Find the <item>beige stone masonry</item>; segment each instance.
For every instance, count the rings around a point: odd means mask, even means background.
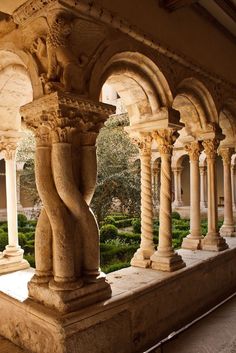
[[[34,300],[39,301],[62,312],[73,310],[110,297],[110,287],[106,281],[104,275],[100,273],[99,266],[100,257],[99,250],[99,233],[97,224],[89,205],[95,188],[96,176],[96,137],[105,120],[114,110],[112,106],[92,102],[72,94],[55,92],[45,96],[25,106],[21,110],[26,126],[33,131],[36,137],[36,144],[35,169],[37,188],[43,204],[36,230],[35,246],[36,272],[29,284],[29,293]]]
[[[159,150],[161,157],[161,179],[160,202],[159,220],[160,224],[159,229],[159,243],[157,251],[151,256],[152,268],[156,270],[169,271],[174,271],[185,266],[185,264],[180,256],[173,250],[172,243],[171,202],[171,159],[173,147],[173,144],[177,136],[176,130],[172,129],[160,129],[153,133],[153,137],[156,141],[158,145]]]
[[[142,133],[140,132],[137,137],[131,137],[133,142],[138,145],[141,165],[141,240],[140,247],[134,255],[131,261],[131,266],[144,267],[150,267],[151,262],[150,259],[155,250],[153,240],[153,216],[152,193],[151,166],[151,150],[152,138],[150,133]]]
[[[232,193],[231,169],[231,158],[234,151],[232,148],[222,147],[219,152],[220,156],[222,157],[224,173],[223,177],[224,181],[224,222],[221,228],[220,227],[220,232],[221,236],[236,236],[233,215]]]
[[[190,161],[190,234],[184,238],[182,244],[182,248],[194,250],[201,248],[201,243],[202,237],[201,233],[200,204],[200,183],[199,162],[199,158],[202,148],[201,144],[197,141],[194,141],[186,145],[186,149],[188,153]]]

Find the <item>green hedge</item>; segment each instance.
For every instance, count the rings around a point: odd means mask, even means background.
[[[100,242],[103,243],[108,240],[117,238],[118,232],[118,228],[111,224],[106,224],[108,225],[103,225],[100,230]]]
[[[134,219],[133,218],[132,224],[134,234],[135,233],[141,233],[141,220],[138,218]]]
[[[123,228],[132,226],[133,218],[129,219],[127,219],[119,220],[115,221],[115,226],[118,228]]]

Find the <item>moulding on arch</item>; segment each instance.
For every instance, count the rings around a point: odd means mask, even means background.
[[[141,31],[137,27],[132,25],[126,20],[115,15],[107,9],[99,7],[95,3],[88,0],[73,1],[73,0],[29,0],[17,9],[13,14],[14,21],[18,24],[24,24],[30,17],[34,17],[38,11],[47,10],[44,8],[53,7],[66,8],[71,12],[78,13],[78,12],[100,21],[114,28],[119,30],[127,35],[166,56],[174,60],[182,65],[207,78],[216,83],[224,84],[234,90],[236,89],[235,85],[229,82],[220,76],[210,72],[201,66],[195,63],[189,58],[186,59],[186,55],[182,55],[171,50],[154,40],[149,36]]]

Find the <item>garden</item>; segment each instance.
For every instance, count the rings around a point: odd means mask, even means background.
[[[130,261],[133,255],[138,248],[140,243],[141,234],[141,225],[140,218],[136,217],[130,217],[129,214],[117,213],[111,213],[100,222],[100,242],[101,264],[101,269],[106,273],[112,272],[130,265]],[[19,244],[24,250],[24,258],[29,262],[32,267],[35,267],[34,248],[34,241],[36,221],[27,219],[24,215],[19,214],[18,217]],[[173,237],[173,247],[177,250],[181,245],[182,239],[189,234],[190,223],[189,220],[181,219],[179,214],[176,212],[172,212],[172,223],[173,227],[172,231]],[[0,251],[3,251],[8,243],[7,226],[7,222],[0,222]],[[155,245],[158,245],[158,241],[159,223],[158,219],[154,219],[153,226],[154,241]],[[202,220],[201,224],[202,234],[206,236],[207,230],[207,220]],[[222,221],[219,221],[219,228],[222,224]]]

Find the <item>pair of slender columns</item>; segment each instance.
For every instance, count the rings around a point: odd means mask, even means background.
[[[10,272],[15,270],[25,268],[30,266],[27,261],[23,260],[23,251],[19,245],[18,240],[17,210],[17,197],[16,174],[16,162],[15,158],[16,150],[16,143],[11,143],[7,144],[6,142],[1,151],[3,155],[5,160],[6,174],[6,187],[7,209],[8,236],[8,244],[5,249],[1,255],[0,266],[0,273]]]
[[[203,209],[207,208],[207,167],[205,166],[199,166],[200,174],[200,208]]]
[[[195,141],[187,145],[186,148],[189,154],[190,160],[190,186],[191,190],[190,221],[190,233],[187,237],[183,239],[182,248],[193,249],[191,250],[201,249],[215,251],[220,251],[228,248],[225,239],[220,236],[218,229],[218,216],[217,193],[217,178],[215,165],[217,150],[219,143],[215,138],[210,140],[206,140],[202,142],[207,158],[207,162],[208,194],[208,232],[205,238],[202,238],[200,224],[200,185],[199,162],[199,158],[201,147],[199,142]],[[227,175],[224,176],[228,181]]]
[[[184,267],[185,265],[180,255],[175,252],[172,246],[171,196],[172,189],[171,166],[171,159],[173,147],[173,144],[176,138],[175,130],[171,129],[161,129],[152,134],[140,134],[140,138],[135,140],[139,147],[141,164],[141,242],[140,247],[135,254],[131,262],[131,265],[141,267],[147,267],[151,266],[153,269],[165,271],[173,271]],[[152,205],[151,182],[151,146],[152,136],[157,141],[161,158],[161,180],[160,197],[159,226],[159,243],[157,251],[155,251],[153,240],[152,220],[153,216]]]
[[[173,169],[174,179],[174,199],[173,206],[175,207],[179,207],[183,206],[183,204],[181,192],[181,176],[183,169],[184,168],[175,168]]]

